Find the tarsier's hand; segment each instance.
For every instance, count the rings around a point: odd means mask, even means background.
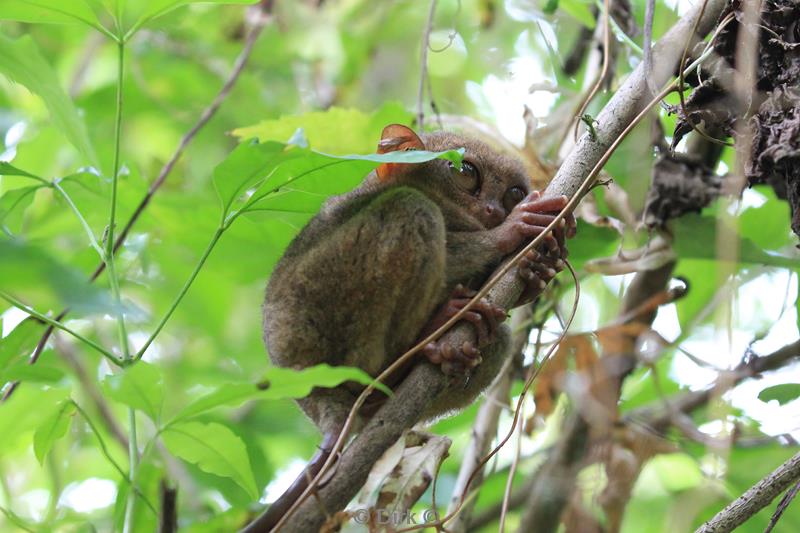
[[[554,220],[555,216],[566,204],[568,200],[565,196],[560,196],[542,199],[540,191],[534,191],[517,204],[501,225],[490,230],[495,244],[502,253],[506,255],[514,252],[531,239],[544,232],[545,228]],[[574,234],[575,226],[574,217],[568,214],[563,225],[556,228],[556,232],[545,237],[542,244],[549,249],[556,249],[559,245],[559,229],[562,242],[565,234],[570,237]]]
[[[479,299],[472,308],[463,315],[463,319],[475,327],[477,335],[477,346],[471,342],[466,342],[458,349],[437,340],[427,344],[421,352],[434,364],[440,364],[444,373],[451,376],[463,375],[481,362],[480,349],[494,342],[497,327],[506,317],[505,310],[485,299]],[[422,332],[421,337],[425,337],[440,327],[469,303],[477,292],[459,285],[453,291],[449,299],[436,313]]]
[[[525,288],[516,305],[521,305],[535,300],[542,292],[550,280],[565,267],[564,259],[568,256],[565,240],[574,236],[576,232],[576,222],[574,217],[570,212],[554,229],[552,234],[545,238],[537,248],[526,253],[519,263],[518,273],[525,283]],[[541,224],[535,226],[538,235],[555,218],[555,214],[565,206],[568,200],[565,196],[561,196],[544,200],[539,200],[541,194],[537,191],[528,196],[533,199],[526,203],[527,199],[516,207],[527,204],[523,208],[525,213],[536,216],[535,222]]]

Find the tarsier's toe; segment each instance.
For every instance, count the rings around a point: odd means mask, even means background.
[[[473,368],[480,364],[481,360],[480,350],[472,343],[467,341],[463,343],[460,348],[455,348],[449,344],[437,343],[430,343],[423,348],[422,352],[432,363],[441,365],[442,371],[449,376],[462,376],[466,374]]]

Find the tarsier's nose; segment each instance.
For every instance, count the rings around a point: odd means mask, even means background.
[[[491,228],[495,227],[502,223],[505,217],[505,213],[503,209],[498,206],[490,204],[485,206],[485,210],[487,226]]]

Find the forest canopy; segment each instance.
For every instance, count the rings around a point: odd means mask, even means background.
[[[322,439],[294,402],[316,387],[374,386],[387,398],[371,425],[342,439],[338,467],[287,516],[283,531],[358,531],[419,526],[451,531],[659,532],[800,530],[800,456],[798,239],[800,225],[800,6],[791,0],[451,0],[371,2],[367,0],[1,0],[0,9],[0,531],[237,531],[256,519],[291,484]],[[533,188],[570,197],[578,232],[568,243],[568,264],[535,302],[511,311],[512,346],[497,381],[467,409],[410,431],[445,384],[438,367],[418,363],[401,386],[376,382],[364,369],[323,365],[297,370],[271,365],[264,346],[261,307],[268,278],[290,242],[330,197],[349,192],[380,165],[412,165],[442,159],[461,169],[464,148],[379,152],[382,130],[395,123],[419,132],[460,131],[522,160]],[[489,299],[507,309],[520,296],[511,271],[488,291]],[[470,333],[462,322],[441,338],[452,343]]]

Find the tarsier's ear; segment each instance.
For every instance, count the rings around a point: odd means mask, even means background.
[[[377,153],[382,154],[394,151],[419,150],[424,150],[425,146],[417,134],[411,129],[403,125],[397,124],[392,124],[387,126],[383,129],[380,142],[378,144]],[[384,163],[379,166],[376,171],[379,178],[383,181],[387,181],[399,175],[407,165],[402,163]]]

